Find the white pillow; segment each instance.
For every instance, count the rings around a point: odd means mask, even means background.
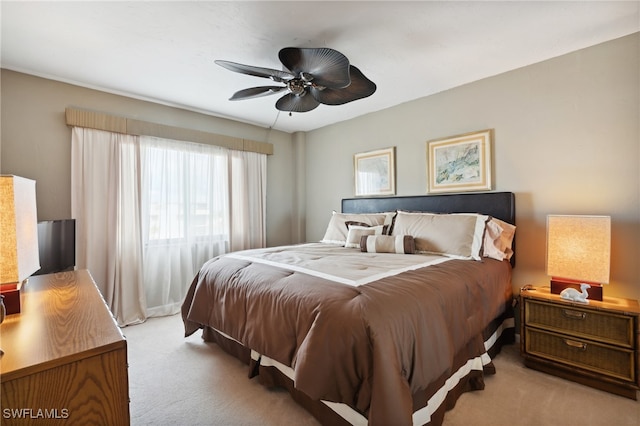
[[[491,218],[486,224],[483,248],[483,256],[502,261],[503,260],[510,260],[513,254],[512,245],[515,232],[516,226],[505,222],[495,218]]]
[[[370,226],[372,227],[367,226],[349,225],[347,237],[345,247],[350,248],[361,248],[360,244],[362,236],[375,235],[382,235],[383,231],[384,225]]]
[[[398,211],[393,230],[391,235],[411,235],[415,239],[416,253],[423,253],[438,254],[456,258],[481,260],[481,254],[485,225],[489,217],[485,215],[460,213],[452,214],[445,214],[414,212]]]
[[[395,213],[354,214],[348,214],[338,213],[334,211],[326,230],[324,236],[320,242],[325,243],[342,244],[343,246],[346,242],[348,230],[346,222],[358,222],[359,224],[372,226],[383,225],[390,223]]]

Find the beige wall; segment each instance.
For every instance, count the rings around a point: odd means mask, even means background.
[[[640,35],[636,34],[473,83],[372,114],[306,133],[306,238],[310,241],[321,239],[333,208],[339,211],[341,198],[353,197],[353,153],[392,146],[396,147],[397,195],[426,194],[426,140],[490,128],[495,129],[494,158],[494,190],[516,192],[518,254],[513,283],[515,290],[527,283],[548,284],[545,272],[545,223],[547,214],[604,214],[612,216],[612,246],[611,285],[605,288],[605,295],[640,298],[640,109]]]
[[[70,193],[71,130],[65,124],[64,109],[70,106],[174,126],[183,127],[259,141],[267,141],[274,144],[274,155],[268,156],[267,213],[267,244],[272,245],[290,244],[293,201],[293,158],[292,139],[290,134],[215,117],[53,81],[2,69],[0,104],[1,108],[0,173],[13,174],[36,180],[39,220],[69,218],[71,214]]]
[[[340,199],[353,196],[353,153],[396,146],[398,196],[426,193],[426,140],[488,128],[495,128],[494,161],[494,190],[516,192],[517,216],[518,265],[514,271],[514,290],[527,283],[542,284],[549,282],[544,270],[546,214],[609,214],[613,219],[611,285],[605,288],[605,295],[640,298],[640,66],[639,62],[640,34],[627,37],[470,84],[369,115],[307,133],[289,134],[271,131],[268,141],[274,144],[275,152],[268,160],[267,239],[269,246],[321,239],[332,209],[340,210]],[[268,131],[258,127],[3,70],[1,77],[1,108],[0,171],[36,179],[40,220],[70,216],[70,131],[64,123],[64,108],[74,106],[150,121],[264,141]]]

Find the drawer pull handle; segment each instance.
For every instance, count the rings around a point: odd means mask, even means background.
[[[579,349],[582,351],[586,351],[587,347],[587,344],[582,342],[579,342],[567,339],[564,339],[564,343],[568,346]]]
[[[562,312],[565,317],[573,319],[584,320],[586,317],[586,312],[582,312],[574,311],[566,309],[563,309]]]

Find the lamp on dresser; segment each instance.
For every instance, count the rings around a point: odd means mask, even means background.
[[[40,268],[38,244],[35,181],[12,175],[0,175],[0,292],[3,296],[7,314],[20,313],[20,289],[24,281]]]
[[[610,267],[611,216],[570,215],[547,215],[547,254],[546,263],[547,275],[551,276],[551,293],[561,295],[564,299],[579,301],[588,303],[587,299],[602,301],[603,297],[601,284],[609,283]]]

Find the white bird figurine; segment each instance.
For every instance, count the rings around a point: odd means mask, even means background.
[[[578,302],[583,303],[589,303],[587,289],[592,287],[589,284],[583,283],[580,286],[581,292],[580,292],[573,288],[566,288],[560,293],[560,297],[566,300]]]

